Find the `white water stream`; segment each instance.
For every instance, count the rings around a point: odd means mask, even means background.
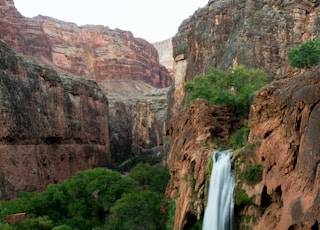
[[[234,220],[234,206],[233,195],[234,185],[235,181],[233,172],[232,165],[229,154],[230,154],[230,150],[226,150],[222,151],[215,151],[213,155],[213,168],[210,181],[207,205],[205,212],[203,224],[203,230],[233,230]]]

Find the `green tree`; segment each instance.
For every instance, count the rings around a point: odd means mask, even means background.
[[[288,57],[289,63],[291,66],[296,67],[302,69],[309,69],[313,67],[313,66],[317,66],[320,62],[320,38],[316,38],[318,39],[309,39],[304,42],[299,46],[295,48],[290,49],[288,53]]]
[[[134,167],[130,172],[129,176],[138,181],[139,185],[140,185],[153,191],[157,192],[164,193],[167,185],[169,181],[170,177],[169,173],[167,169],[161,166],[157,165],[151,166],[150,164],[146,163],[140,163]]]
[[[165,222],[163,216],[164,216],[161,212],[161,202],[163,198],[163,195],[152,191],[146,190],[137,190],[130,193],[124,194],[121,199],[117,200],[114,206],[111,210],[112,214],[110,218],[106,223],[106,229],[111,230],[119,230],[117,229],[126,230],[136,229],[143,230],[151,230],[164,229]]]
[[[250,101],[252,97],[253,92],[259,89],[267,83],[267,75],[262,69],[246,68],[241,65],[230,68],[226,71],[219,70],[215,68],[209,68],[205,75],[196,75],[193,80],[185,83],[184,88],[185,92],[187,92],[187,101],[190,102],[198,98],[207,99],[212,104],[218,104],[234,106],[237,112],[241,114],[248,113]]]

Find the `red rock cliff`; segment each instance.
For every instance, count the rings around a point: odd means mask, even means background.
[[[250,126],[250,141],[260,143],[255,150],[256,163],[263,165],[263,178],[262,182],[255,186],[254,195],[260,197],[261,200],[259,204],[264,211],[262,215],[252,227],[254,229],[318,229],[320,221],[320,150],[319,146],[320,126],[320,70],[318,69],[312,72],[309,72],[287,79],[274,82],[257,93],[251,107]]]
[[[62,76],[50,68],[36,64],[26,58],[19,57],[11,50],[7,44],[0,42],[0,151],[0,199],[12,198],[20,191],[29,191],[42,190],[50,183],[57,183],[74,175],[77,171],[100,166],[111,166],[111,160],[108,127],[108,101],[94,80],[72,76]]]
[[[301,75],[300,71],[289,66],[287,60],[288,50],[308,38],[316,37],[319,33],[320,10],[319,1],[309,1],[295,0],[291,1],[217,0],[211,0],[206,7],[198,10],[181,24],[178,33],[173,39],[174,73],[174,88],[170,96],[170,122],[177,124],[177,117],[185,112],[186,105],[184,99],[183,84],[198,74],[204,73],[209,66],[225,69],[235,64],[242,64],[248,67],[257,67],[262,68],[268,73],[270,81],[276,81],[257,94],[250,115],[251,141],[258,139],[262,143],[255,151],[254,157],[264,166],[263,181],[254,188],[248,189],[248,193],[262,197],[262,208],[267,210],[252,225],[252,229],[319,229],[319,160],[318,147],[319,143],[317,132],[319,120],[317,116],[319,99],[318,72]],[[202,154],[189,156],[189,152],[196,151],[196,147],[180,144],[182,147],[177,148],[179,142],[188,143],[188,139],[183,138],[177,139],[172,138],[169,142],[168,165],[172,166],[171,171],[172,179],[168,188],[172,191],[179,191],[175,223],[175,229],[182,229],[188,222],[188,212],[194,213],[192,205],[196,199],[186,197],[182,202],[179,197],[185,197],[197,187],[184,183],[182,179],[181,170],[187,171],[199,163],[193,162],[205,162]],[[197,168],[193,175],[204,175],[205,166]],[[180,125],[177,131],[181,132],[187,126]],[[196,178],[195,184],[202,183],[202,179],[198,182]],[[190,114],[189,121],[194,116]],[[199,129],[205,127],[199,124]]]
[[[37,60],[50,65],[58,70],[80,76],[85,76],[93,78],[100,84],[104,84],[104,80],[141,80],[155,87],[168,87],[171,83],[171,78],[167,70],[160,64],[157,52],[153,45],[142,39],[134,38],[131,32],[123,31],[118,29],[112,30],[107,27],[89,25],[80,27],[73,23],[69,23],[57,20],[49,17],[39,16],[31,19],[24,17],[18,12],[14,6],[13,0],[0,0],[0,37],[13,47],[18,52],[35,57]]]

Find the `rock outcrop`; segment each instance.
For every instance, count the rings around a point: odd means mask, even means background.
[[[87,78],[72,76],[62,76],[52,69],[32,62],[28,59],[17,56],[6,43],[0,41],[0,122],[0,199],[12,198],[20,191],[36,191],[43,190],[50,183],[57,183],[74,175],[77,171],[99,166],[110,167],[111,161],[108,126],[108,101],[95,81]]]
[[[319,147],[320,125],[320,70],[318,69],[291,78],[274,82],[257,93],[251,107],[250,126],[250,142],[257,142],[260,144],[255,149],[255,153],[256,163],[263,166],[263,178],[262,182],[256,185],[253,194],[249,194],[260,198],[258,204],[263,212],[262,216],[257,219],[256,223],[252,223],[252,229],[319,229],[320,217],[320,151]],[[272,199],[276,195],[277,199]]]
[[[167,189],[167,193],[171,198],[176,199],[176,208],[174,229],[187,229],[196,221],[200,219],[204,212],[206,188],[205,186],[206,178],[206,171],[208,159],[213,152],[215,148],[225,145],[231,133],[242,125],[243,120],[234,114],[232,109],[228,107],[224,107],[209,105],[206,100],[197,100],[193,103],[189,104],[185,110],[168,124],[166,136],[167,140],[170,144],[169,150],[166,161],[170,170],[171,178]]]
[[[142,39],[134,38],[131,32],[119,30],[120,29],[112,30],[107,27],[101,26],[88,25],[80,27],[73,23],[69,23],[43,16],[38,16],[34,18],[28,18],[24,17],[18,12],[14,6],[13,0],[0,0],[0,37],[16,50],[26,55],[30,55],[39,61],[55,68],[59,71],[92,78],[102,85],[105,80],[140,80],[155,87],[168,87],[171,83],[171,79],[166,68],[159,64],[159,58],[156,50],[153,45]]]

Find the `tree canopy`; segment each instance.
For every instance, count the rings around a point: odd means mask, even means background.
[[[59,229],[64,230],[73,229],[77,230],[96,229],[165,229],[166,213],[160,211],[165,197],[164,190],[169,180],[169,174],[166,168],[159,166],[152,166],[146,163],[141,163],[131,170],[128,176],[121,175],[120,173],[106,168],[97,168],[79,172],[72,178],[66,180],[59,184],[50,184],[44,192],[40,193],[21,192],[16,200],[4,201],[0,201],[0,228],[10,230],[17,229],[21,230],[38,229],[46,230]],[[27,220],[9,224],[4,224],[4,218],[9,214],[19,213],[22,212],[27,212],[29,217]]]
[[[255,68],[247,68],[242,65],[238,65],[227,70],[226,72],[212,67],[208,69],[205,75],[196,75],[193,80],[185,83],[184,88],[185,92],[187,92],[187,100],[190,102],[198,98],[207,99],[212,104],[222,104],[234,106],[238,113],[247,113],[249,109],[250,99],[254,91],[258,90],[267,83],[267,75],[263,70]]]
[[[320,62],[320,38],[316,38],[318,39],[309,39],[304,42],[299,46],[295,48],[293,48],[288,52],[288,56],[289,64],[294,67],[296,67],[302,69],[309,69],[313,67],[318,65]]]

